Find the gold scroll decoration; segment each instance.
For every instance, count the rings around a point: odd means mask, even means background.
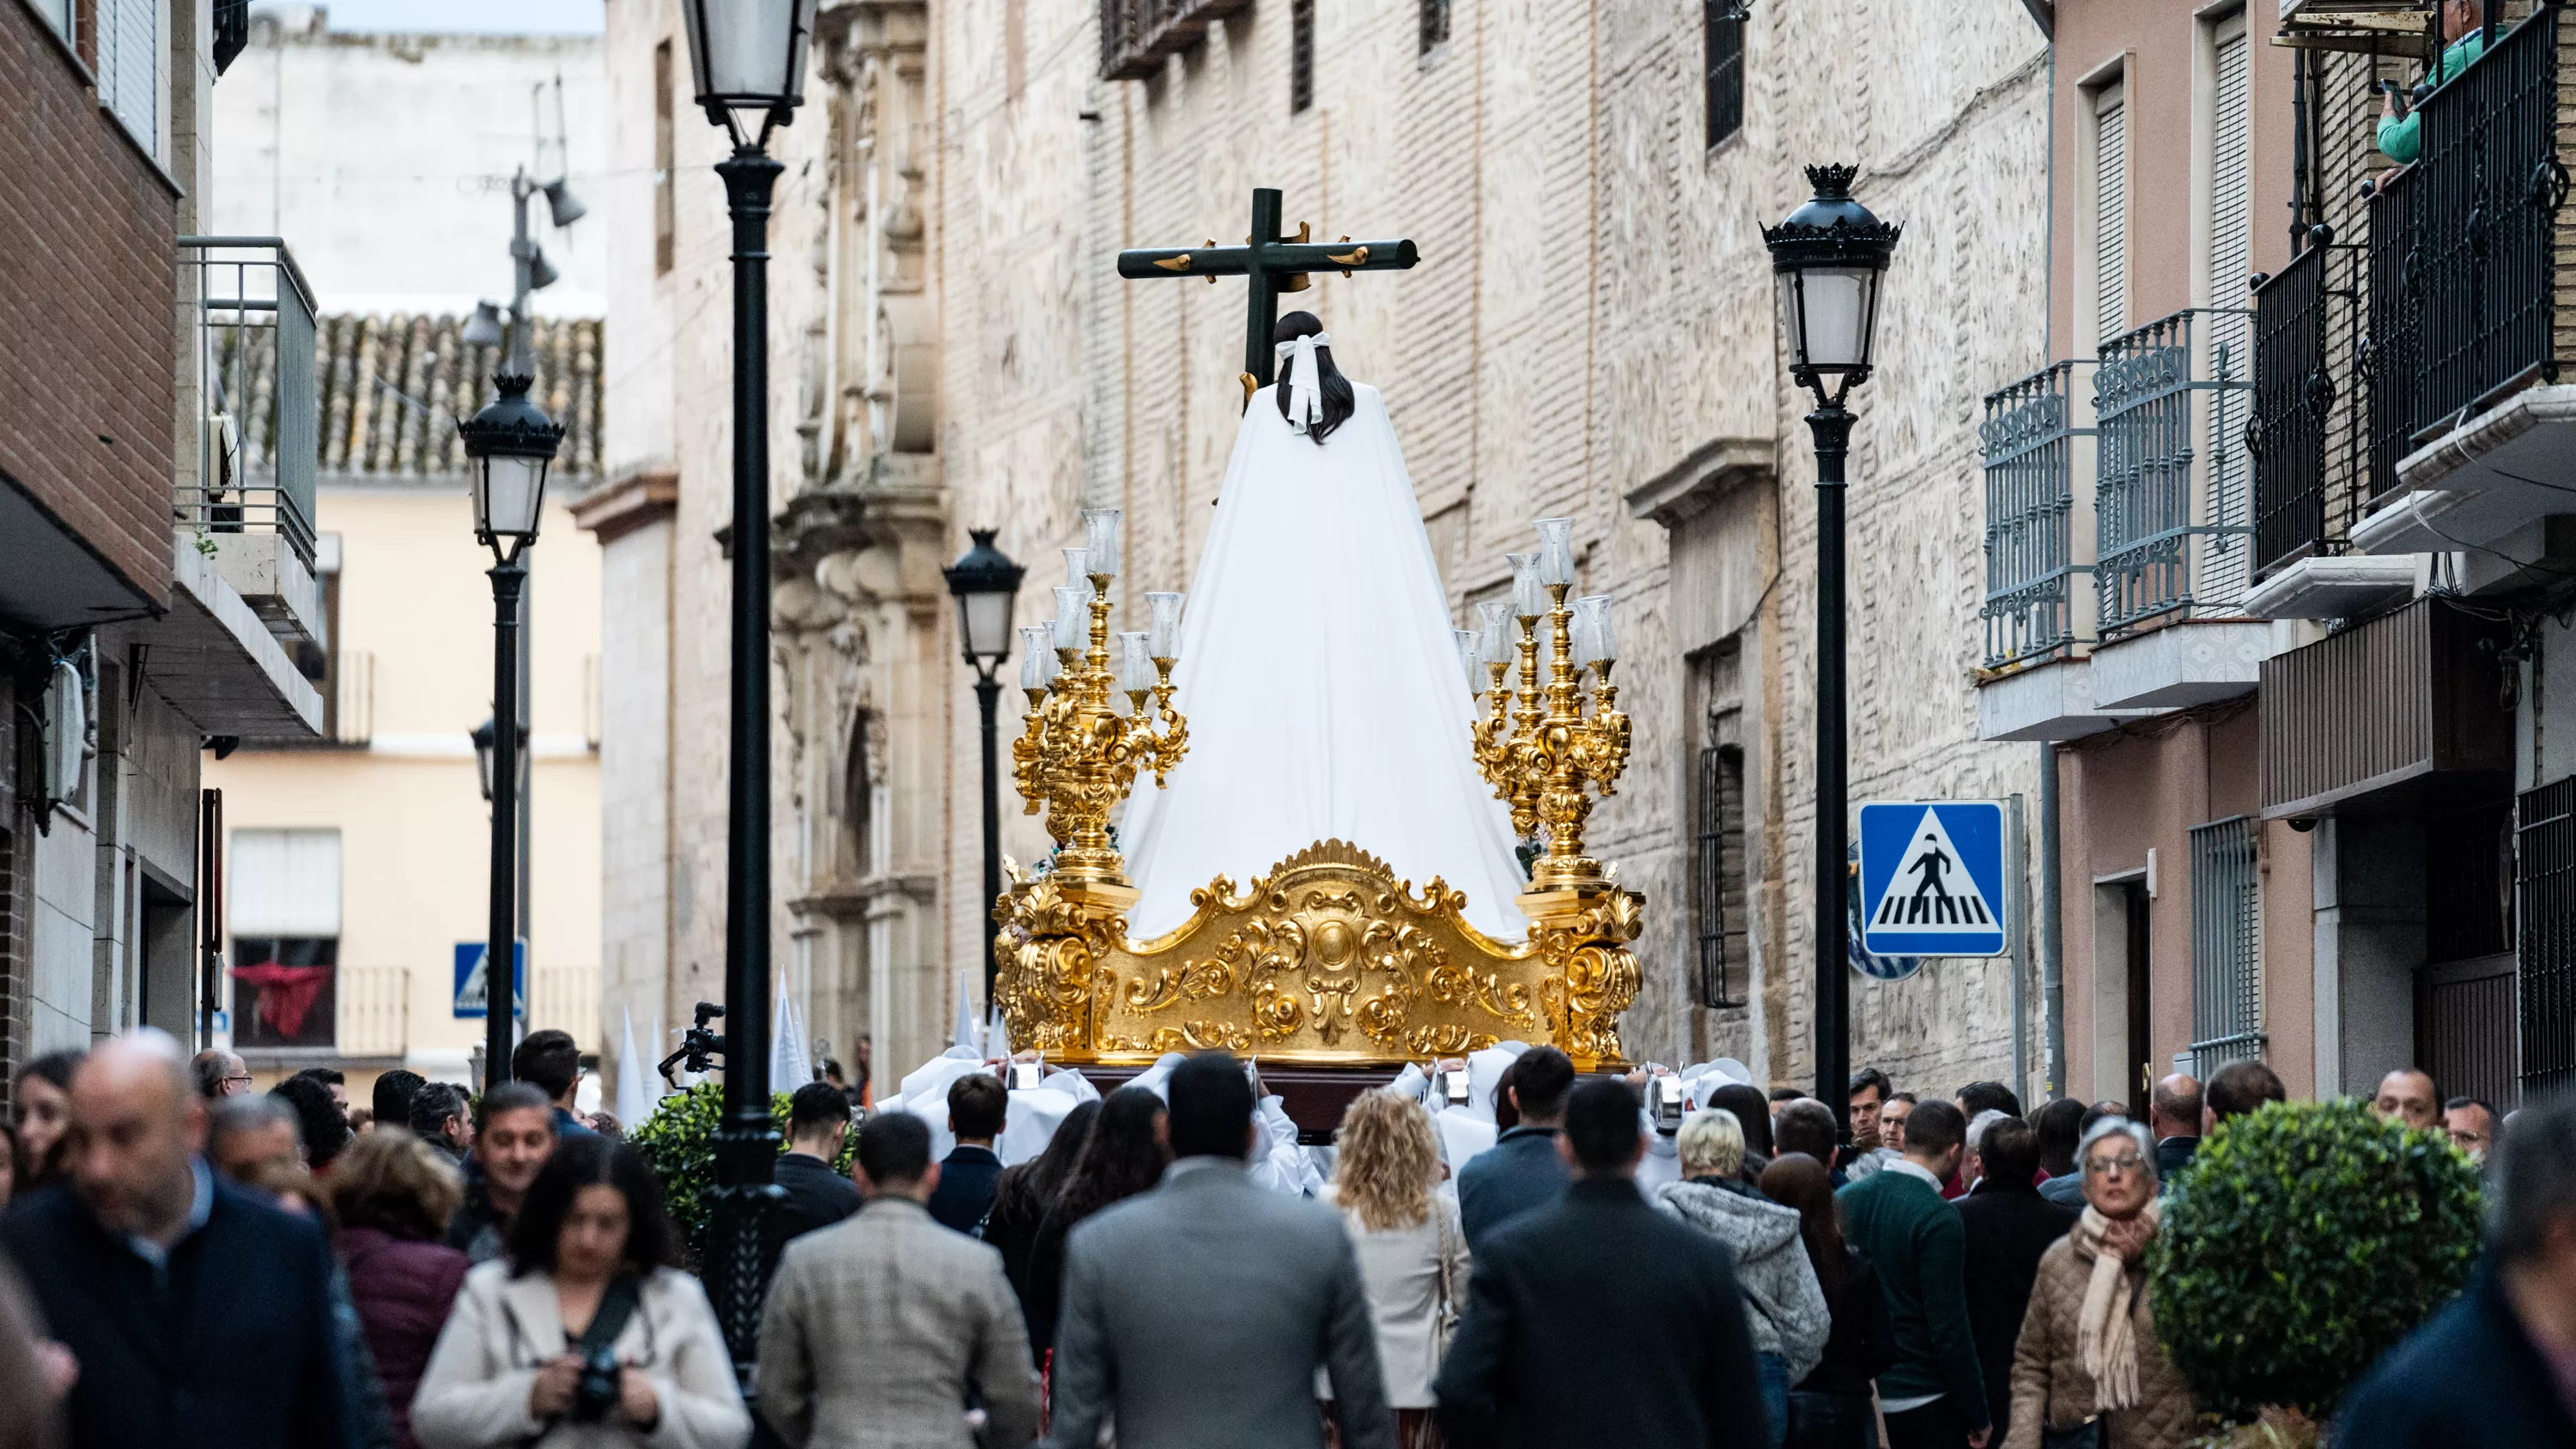
[[[1640,977],[1629,943],[1640,928],[1641,898],[1614,887],[1523,898],[1534,922],[1530,940],[1509,943],[1487,936],[1463,919],[1464,896],[1435,877],[1419,894],[1368,853],[1336,839],[1306,848],[1255,880],[1240,895],[1224,876],[1193,892],[1194,915],[1173,933],[1137,943],[1126,940],[1123,913],[1133,893],[1089,893],[1082,883],[1011,871],[1012,885],[996,903],[999,1000],[1015,1047],[1036,1047],[1068,1063],[1133,1064],[1170,1052],[1222,1048],[1283,1064],[1384,1065],[1475,1050],[1505,1039],[1555,1042],[1587,1070],[1621,1063],[1618,1015],[1635,1000]]]

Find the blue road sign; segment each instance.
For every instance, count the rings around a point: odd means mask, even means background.
[[[2007,954],[2004,908],[2004,806],[1993,801],[1931,802],[1869,802],[1860,808],[1861,865],[1859,887],[1863,940],[1868,951],[1883,956],[1991,957]]]
[[[487,953],[487,942],[456,942],[454,949],[455,996],[453,1002],[453,1014],[456,1019],[481,1019],[487,1016],[488,988],[484,964]],[[522,1018],[526,1016],[526,943],[523,939],[514,943],[513,1003],[515,1016]]]

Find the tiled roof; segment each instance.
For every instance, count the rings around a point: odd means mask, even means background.
[[[487,402],[501,349],[463,343],[464,316],[404,315],[325,315],[316,319],[315,364],[320,395],[318,472],[324,477],[398,480],[462,475],[466,461],[455,423]],[[599,470],[601,321],[538,319],[532,339],[536,381],[532,397],[567,430],[554,468],[561,475],[592,476]],[[228,329],[227,341],[246,333],[253,348],[243,430],[249,469],[266,470],[273,441],[274,354],[269,329]],[[234,359],[225,357],[224,372],[231,375]]]

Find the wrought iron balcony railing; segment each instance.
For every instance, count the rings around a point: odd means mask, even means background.
[[[2371,461],[2374,499],[2399,492],[2396,462],[2450,420],[2478,412],[2504,393],[2537,378],[2554,379],[2569,345],[2556,294],[2561,218],[2570,176],[2559,158],[2560,7],[2546,3],[2420,104],[2420,160],[2378,187],[2371,203]]]
[[[1165,58],[1195,45],[1215,22],[1248,11],[1253,0],[1101,0],[1102,77],[1111,80],[1147,79],[1160,71]]]
[[[2313,227],[2305,249],[2255,289],[2253,403],[2246,436],[2253,472],[2254,559],[2258,576],[2268,575],[2304,557],[2343,553],[2367,490],[2367,413],[2356,374],[2362,364],[2364,246],[2336,242],[2332,227]]]
[[[315,479],[319,434],[313,295],[284,242],[274,237],[181,237],[180,260],[195,306],[194,356],[199,448],[192,479],[183,475],[174,493],[179,524],[205,535],[271,533],[281,536],[309,570],[314,560]]]
[[[2084,599],[2074,581],[2092,567],[2080,558],[2079,503],[2074,481],[2088,459],[2078,457],[2096,434],[2078,414],[2088,403],[2076,390],[2076,372],[2093,368],[2091,360],[2061,361],[1987,396],[1980,432],[1986,500],[1985,668],[1998,669],[2063,655],[2084,636]]]
[[[2243,435],[2250,404],[2250,311],[2210,308],[2182,310],[2102,344],[2095,380],[2097,450],[2095,575],[2099,628],[2106,639],[2160,617],[2233,611],[2251,575],[2250,473]]]

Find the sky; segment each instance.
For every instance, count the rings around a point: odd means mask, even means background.
[[[426,34],[600,34],[604,28],[604,0],[326,0],[329,29],[341,32],[388,32]]]

